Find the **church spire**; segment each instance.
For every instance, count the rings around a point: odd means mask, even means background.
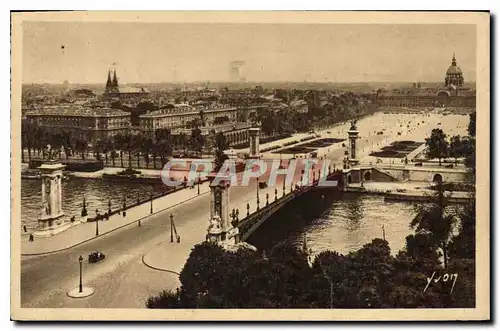
[[[108,75],[106,85],[106,90],[108,90],[111,86],[111,77],[109,69],[108,71]]]
[[[117,77],[116,73],[116,69],[114,69],[114,72],[112,84],[113,87],[118,87]]]
[[[453,52],[452,65],[452,66],[456,66],[456,63],[455,52]]]

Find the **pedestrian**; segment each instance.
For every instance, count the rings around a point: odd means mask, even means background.
[[[23,227],[24,232],[27,232],[27,228],[25,224]]]
[[[30,242],[33,242],[34,240],[34,238],[33,234],[30,234],[29,239]]]

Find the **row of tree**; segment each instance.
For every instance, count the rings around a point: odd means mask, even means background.
[[[203,137],[201,130],[197,127],[191,130],[191,136],[184,133],[177,135],[171,135],[169,130],[163,129],[156,130],[153,138],[138,132],[129,132],[117,134],[103,139],[97,139],[93,145],[85,134],[69,130],[53,131],[46,128],[25,124],[22,129],[22,148],[27,151],[29,160],[35,154],[45,159],[47,145],[50,145],[51,149],[59,154],[59,158],[63,158],[63,151],[65,159],[78,155],[83,159],[89,158],[89,153],[93,154],[95,159],[100,160],[104,157],[106,164],[110,157],[114,167],[116,158],[120,158],[120,165],[124,167],[124,157],[128,157],[128,166],[132,167],[132,157],[137,156],[137,163],[142,156],[148,167],[151,160],[155,163],[156,158],[160,158],[163,165],[172,154],[174,150],[179,150],[188,155],[188,151],[194,152],[197,156],[201,156],[204,146],[211,147],[210,141],[215,141],[215,132],[211,132],[207,140]]]
[[[433,129],[429,138],[426,139],[427,153],[427,157],[432,158],[437,158],[440,166],[442,159],[449,157],[453,157],[456,163],[458,158],[465,158],[465,164],[470,167],[475,168],[475,123],[476,113],[474,112],[470,114],[470,119],[468,129],[468,136],[464,136],[456,135],[449,137],[442,129],[438,128]]]
[[[275,112],[270,109],[260,108],[257,112],[250,115],[250,121],[256,123],[261,123],[261,128],[264,133],[268,135],[277,134],[289,134],[295,132],[306,132],[317,127],[324,127],[362,116],[375,111],[375,107],[362,97],[353,93],[345,93],[338,96],[333,96],[329,98],[327,102],[322,105],[315,103],[308,104],[308,111],[304,113],[296,111],[291,108],[282,110]]]

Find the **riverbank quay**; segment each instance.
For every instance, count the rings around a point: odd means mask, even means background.
[[[424,182],[365,182],[362,184],[351,184],[345,188],[345,192],[352,194],[372,194],[384,196],[384,201],[428,202],[433,202],[437,191],[429,188],[432,183]],[[470,192],[458,191],[445,191],[445,195],[449,203],[463,204],[468,203],[471,199]]]
[[[112,214],[108,220],[103,220],[90,222],[86,222],[73,226],[62,232],[53,236],[45,238],[36,238],[30,242],[28,234],[21,236],[21,255],[24,256],[47,254],[71,248],[83,243],[97,238],[114,231],[127,226],[140,226],[139,222],[147,222],[149,217],[160,212],[209,193],[209,182],[205,182],[200,185],[200,192],[198,195],[198,190],[196,186],[192,188],[189,187],[174,191],[153,200],[148,200],[138,205],[127,208],[125,216],[120,212]]]
[[[105,167],[103,169],[91,172],[71,171],[65,172],[72,177],[82,178],[97,179],[101,179],[104,174],[109,175],[114,175],[131,168],[111,167]],[[163,169],[139,169],[140,175],[136,180],[140,180],[143,178],[148,180],[157,178],[159,181],[161,176]],[[182,161],[185,161],[187,165],[184,167],[180,167],[176,165],[169,171],[171,176],[175,178],[186,175],[190,168],[191,163],[194,160],[190,159],[182,159]],[[29,164],[25,163],[21,163],[21,170],[26,170],[29,168]],[[195,161],[201,162],[201,159]]]

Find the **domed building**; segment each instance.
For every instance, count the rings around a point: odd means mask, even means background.
[[[446,73],[445,84],[445,86],[453,85],[458,87],[463,85],[464,84],[464,80],[463,75],[461,69],[457,65],[456,59],[455,57],[455,53],[453,53],[452,63],[451,64]]]
[[[377,95],[377,101],[380,106],[393,107],[408,107],[412,108],[429,107],[456,107],[475,108],[476,102],[476,95],[475,90],[465,86],[464,79],[462,71],[458,65],[455,57],[455,53],[453,53],[452,61],[446,72],[444,84],[438,87],[423,87],[418,83],[413,83],[413,88],[409,88],[395,89],[381,93]]]

